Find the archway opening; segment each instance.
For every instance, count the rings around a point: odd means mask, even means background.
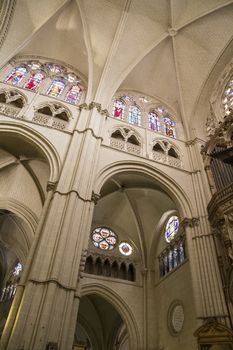
[[[91,295],[86,295],[81,298],[78,315],[74,343],[74,349],[81,350],[129,350],[129,339],[126,326],[120,315],[114,306],[105,299],[96,294],[89,294]]]
[[[25,221],[17,215],[7,210],[1,209],[0,212],[0,335],[2,334],[17,288],[29,249],[30,243],[30,238],[32,235],[31,229]]]

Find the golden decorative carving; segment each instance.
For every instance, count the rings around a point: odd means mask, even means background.
[[[194,336],[198,338],[197,339],[199,344],[233,344],[233,331],[221,324],[216,322],[215,319],[211,318],[211,319],[207,321],[207,323],[198,328],[194,333]]]

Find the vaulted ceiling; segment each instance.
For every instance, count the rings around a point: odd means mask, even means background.
[[[232,56],[233,12],[233,0],[90,0],[21,0],[16,3],[11,22],[0,53],[0,62],[4,64],[16,55],[36,55],[60,60],[73,66],[88,78],[88,90],[87,99],[97,101],[107,105],[115,91],[120,88],[140,91],[145,94],[155,97],[172,107],[180,118],[186,130],[188,137],[192,126],[198,118],[195,113],[199,99],[210,77],[214,72],[216,81],[224,67],[230,60]]]

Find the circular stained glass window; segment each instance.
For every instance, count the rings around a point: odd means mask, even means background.
[[[133,249],[131,245],[129,243],[125,242],[121,242],[119,245],[119,250],[121,254],[128,256],[132,254]]]
[[[169,243],[173,240],[178,231],[179,227],[179,218],[176,216],[171,216],[168,221],[166,225],[165,232],[165,240]]]
[[[95,247],[99,248],[103,250],[112,250],[115,246],[117,241],[117,237],[115,233],[109,229],[107,228],[99,227],[95,229],[94,230],[92,234],[92,241]]]

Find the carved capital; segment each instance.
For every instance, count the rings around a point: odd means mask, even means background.
[[[94,193],[94,191],[92,191],[92,193],[91,200],[95,203],[93,204],[97,204],[98,201],[100,197],[100,194]]]
[[[181,228],[185,229],[187,227],[192,227],[197,226],[200,220],[198,219],[200,218],[194,217],[192,218],[185,218],[182,220],[180,226],[181,224]]]
[[[57,182],[48,181],[47,183],[47,187],[46,188],[47,192],[51,191],[55,191],[57,186]]]

